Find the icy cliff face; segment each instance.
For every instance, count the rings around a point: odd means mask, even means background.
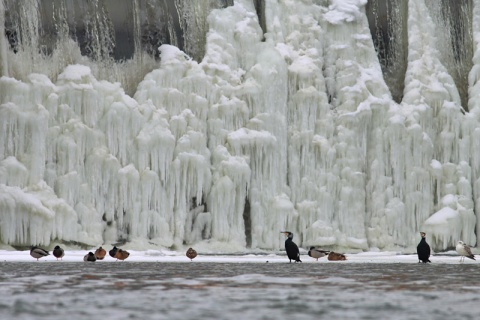
[[[480,228],[478,215],[480,155],[479,91],[479,53],[475,51],[468,81],[468,112],[462,106],[462,96],[437,36],[438,22],[425,0],[408,1],[406,65],[401,103],[394,102],[375,49],[366,15],[367,0],[266,0],[261,3],[266,34],[258,22],[258,1],[236,0],[233,6],[210,11],[204,58],[196,61],[175,46],[163,44],[159,47],[160,63],[149,57],[152,71],[145,75],[129,96],[119,82],[102,80],[101,61],[87,60],[67,35],[50,55],[42,56],[42,67],[55,65],[55,57],[66,57],[65,52],[79,54],[56,74],[26,72],[17,69],[37,56],[35,52],[15,52],[4,38],[0,42],[0,138],[0,243],[22,245],[69,241],[97,245],[125,240],[142,249],[149,245],[175,247],[194,244],[213,250],[278,249],[284,246],[279,231],[288,230],[295,234],[294,241],[301,246],[317,245],[355,250],[413,248],[419,241],[418,231],[427,231],[427,239],[437,251],[451,247],[460,239],[471,245],[476,244],[476,229]],[[472,29],[478,31],[480,1],[472,1]],[[127,74],[136,77],[146,70],[136,66],[144,65],[133,57]],[[194,10],[181,1],[175,1],[183,11]],[[472,30],[474,50],[480,39]],[[0,13],[5,16],[5,7],[0,1]]]

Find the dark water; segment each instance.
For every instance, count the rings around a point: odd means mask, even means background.
[[[107,262],[93,263],[61,262],[57,263],[41,262],[2,262],[0,266],[0,319],[241,319],[480,319],[480,267],[475,264],[454,265],[444,264],[351,264],[333,263],[329,264],[247,263],[199,263]]]

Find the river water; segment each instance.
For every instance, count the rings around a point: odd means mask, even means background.
[[[343,262],[290,264],[286,263],[267,263],[161,262],[71,262],[59,261],[51,262],[34,261],[30,262],[0,262],[0,319],[220,319],[430,319],[480,319],[480,267],[475,264],[448,264],[384,263],[380,264],[364,263],[347,264]]]

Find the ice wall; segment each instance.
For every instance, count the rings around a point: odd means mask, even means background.
[[[438,48],[442,40],[436,37],[437,22],[425,0],[408,0],[407,41],[407,61],[402,102],[396,104],[386,84],[370,32],[364,0],[264,0],[265,33],[260,26],[254,1],[238,0],[230,7],[214,10],[209,14],[204,57],[197,62],[173,44],[159,46],[160,62],[138,84],[133,95],[126,94],[121,82],[101,80],[95,63],[85,58],[67,39],[45,60],[63,57],[65,52],[77,52],[79,58],[61,69],[56,76],[28,72],[21,80],[9,76],[10,60],[17,66],[32,52],[14,52],[0,43],[3,75],[0,84],[0,242],[14,245],[45,244],[68,240],[91,246],[125,241],[140,249],[151,245],[180,248],[189,244],[215,251],[254,249],[278,250],[283,247],[282,229],[292,231],[299,246],[317,245],[351,251],[402,248],[412,251],[419,240],[418,231],[427,231],[427,239],[436,250],[451,248],[460,239],[475,246],[479,204],[478,107],[478,35],[473,31],[475,54],[469,76],[468,113],[464,110],[458,86],[445,63],[445,54]],[[473,1],[472,30],[478,25],[480,1]],[[185,6],[182,13],[197,9]]]

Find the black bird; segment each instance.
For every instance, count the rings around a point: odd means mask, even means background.
[[[57,258],[58,261],[59,258],[62,259],[64,255],[64,249],[63,249],[59,246],[58,245],[56,246],[55,247],[53,251],[53,255]]]
[[[34,258],[38,260],[37,261],[41,258],[49,255],[49,252],[46,250],[42,248],[34,246],[32,246],[30,251],[30,255]]]
[[[93,252],[90,252],[84,256],[84,261],[95,262],[97,260]]]
[[[417,253],[419,261],[420,264],[420,262],[427,263],[432,263],[429,259],[430,255],[430,247],[426,241],[425,236],[426,238],[426,233],[422,232],[420,232],[420,234],[422,238],[420,242],[417,247]]]
[[[298,247],[293,241],[293,233],[292,233],[288,231],[283,231],[285,232],[281,232],[288,238],[285,240],[285,247],[287,254],[291,264],[291,260],[293,260],[296,262],[302,262],[300,259],[300,255]]]
[[[115,257],[116,255],[118,250],[116,246],[115,246],[109,251],[109,255],[113,258],[117,258]]]

